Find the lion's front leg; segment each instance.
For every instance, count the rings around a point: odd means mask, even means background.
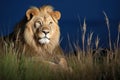
[[[57,63],[49,61],[42,61],[47,64],[49,64],[47,65],[51,67],[50,68],[54,71],[63,70],[64,71],[68,71],[72,72],[72,68],[68,66],[68,64],[65,58],[60,58],[60,59],[59,63]]]

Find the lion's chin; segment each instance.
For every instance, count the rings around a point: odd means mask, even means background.
[[[50,39],[46,38],[41,38],[40,40],[39,38],[39,43],[42,44],[48,44],[50,41]]]

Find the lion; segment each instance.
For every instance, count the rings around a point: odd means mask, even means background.
[[[59,11],[53,11],[53,8],[54,7],[46,5],[48,6],[43,6],[39,8],[35,7],[32,7],[26,11],[26,16],[27,22],[25,22],[25,24],[21,25],[20,23],[15,29],[15,33],[13,34],[16,34],[15,37],[17,41],[22,41],[22,43],[23,43],[27,46],[33,49],[35,50],[33,51],[39,52],[36,54],[44,53],[42,52],[47,53],[52,53],[54,49],[58,46],[59,46],[60,31],[58,23],[59,18],[60,20],[61,14]],[[24,23],[24,21],[22,22]]]
[[[57,66],[61,65],[61,67],[67,66],[67,63],[65,59],[62,55],[63,53],[62,48],[61,50],[59,39],[60,41],[60,28],[58,24],[58,20],[61,18],[61,14],[60,11],[54,11],[52,6],[48,5],[37,8],[38,7],[33,7],[29,8],[26,12],[25,18],[19,23],[18,24],[15,28],[12,34],[9,35],[9,40],[13,42],[14,42],[14,47],[20,47],[24,54],[28,56],[32,56],[32,58],[36,59],[37,56],[37,59],[42,57],[43,58],[45,63],[53,64],[53,65]],[[51,58],[55,60],[53,60],[51,62]],[[66,68],[67,70],[67,67]]]

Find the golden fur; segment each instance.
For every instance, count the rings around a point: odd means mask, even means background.
[[[66,71],[68,68],[67,63],[65,59],[62,55],[57,55],[56,57],[56,54],[62,53],[62,51],[59,45],[60,31],[58,23],[59,18],[60,20],[61,14],[59,11],[54,11],[52,6],[46,5],[48,6],[43,6],[39,8],[35,7],[32,7],[26,11],[26,14],[24,19],[19,23],[18,23],[17,27],[15,27],[14,31],[5,41],[8,39],[14,43],[14,48],[21,49],[19,50],[25,51],[22,53],[26,53],[25,54],[33,57],[31,58],[34,60],[41,60],[46,63],[46,62],[52,66],[61,67],[65,69]],[[38,59],[37,58],[38,56]]]
[[[24,19],[19,23],[15,29],[13,35],[14,33],[14,38],[16,43],[19,44],[17,43],[21,43],[26,47],[24,48],[28,48],[30,50],[35,51],[34,53],[38,55],[41,55],[42,53],[46,53],[50,54],[54,52],[52,51],[57,50],[54,48],[59,48],[60,28],[59,30],[58,20],[60,19],[61,15],[59,11],[54,11],[52,6],[50,6],[46,5],[48,6],[43,6],[39,8],[36,7],[32,7],[26,11],[26,14],[25,19]]]

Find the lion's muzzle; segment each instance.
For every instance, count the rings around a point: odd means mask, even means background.
[[[38,34],[38,42],[41,44],[48,44],[50,41],[50,34],[49,29],[43,28]]]
[[[42,30],[42,31],[46,36],[49,32],[49,30]]]

